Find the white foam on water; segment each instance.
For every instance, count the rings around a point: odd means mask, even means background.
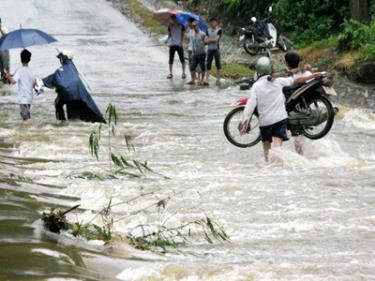
[[[346,126],[352,126],[359,129],[374,130],[375,130],[375,113],[368,110],[360,109],[352,109],[345,113],[345,114],[343,118],[343,121]]]

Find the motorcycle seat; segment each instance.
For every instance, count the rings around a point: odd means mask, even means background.
[[[301,84],[297,84],[290,86],[284,87],[283,90],[284,95],[287,100],[289,99],[289,98],[293,93],[304,85],[306,84],[303,83]]]

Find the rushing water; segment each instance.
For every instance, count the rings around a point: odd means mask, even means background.
[[[177,77],[172,81],[165,80],[167,52],[106,2],[102,0],[33,0],[1,0],[1,18],[11,30],[19,26],[40,28],[56,36],[60,42],[54,45],[29,48],[33,52],[32,65],[42,78],[58,67],[55,48],[70,48],[76,53],[75,62],[84,74],[94,93],[94,98],[103,112],[109,103],[115,104],[119,113],[118,136],[114,141],[116,151],[129,155],[120,135],[126,133],[133,135],[136,152],[129,157],[149,161],[152,168],[171,179],[151,175],[141,179],[105,180],[72,179],[71,175],[86,171],[99,171],[108,165],[104,151],[100,163],[89,155],[88,137],[96,125],[77,122],[60,125],[55,121],[53,103],[55,95],[51,90],[36,98],[32,107],[34,125],[22,127],[15,98],[16,88],[5,86],[0,89],[0,175],[12,173],[33,179],[33,183],[24,183],[17,186],[0,183],[0,280],[115,280],[185,280],[334,280],[375,280],[375,194],[375,113],[364,109],[346,109],[341,112],[330,135],[322,140],[306,143],[306,156],[295,155],[290,141],[282,152],[273,152],[281,161],[264,164],[260,146],[243,151],[227,143],[222,132],[222,121],[232,102],[244,95],[235,88],[220,88],[190,89]],[[73,221],[87,221],[112,198],[113,203],[123,202],[152,191],[156,192],[130,203],[114,207],[115,231],[123,235],[136,225],[166,222],[172,226],[209,216],[222,225],[230,236],[231,242],[217,242],[211,245],[198,236],[177,251],[162,255],[136,250],[122,241],[110,246],[52,234],[42,229],[40,218],[41,212],[53,206],[65,208],[80,203],[82,210],[68,218]],[[133,215],[129,214],[169,197],[165,210],[151,208]],[[13,70],[18,64],[18,50],[11,52]]]

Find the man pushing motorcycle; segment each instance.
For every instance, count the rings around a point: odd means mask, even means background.
[[[265,160],[269,161],[269,153],[272,142],[274,147],[281,147],[284,141],[288,141],[287,130],[287,123],[288,115],[285,104],[286,99],[283,93],[283,88],[297,84],[301,84],[312,79],[316,79],[321,77],[322,73],[315,73],[308,76],[300,77],[296,78],[290,77],[271,78],[274,68],[270,59],[266,57],[261,57],[256,64],[256,71],[258,76],[258,80],[254,84],[250,91],[250,96],[246,105],[244,112],[243,120],[240,126],[240,134],[245,135],[248,131],[251,118],[256,108],[259,115],[259,122]]]

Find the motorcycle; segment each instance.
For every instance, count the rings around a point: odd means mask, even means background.
[[[247,53],[253,56],[257,55],[262,51],[266,51],[268,54],[270,49],[278,47],[281,50],[285,52],[288,51],[288,44],[290,41],[285,37],[279,35],[277,30],[272,21],[272,6],[269,9],[270,16],[262,20],[258,20],[254,17],[251,19],[252,23],[250,26],[241,28],[239,33],[240,35],[239,42],[240,40],[240,46],[244,48]]]
[[[312,140],[320,139],[327,135],[333,126],[335,114],[339,110],[334,108],[331,101],[332,97],[337,95],[333,87],[334,77],[328,73],[323,73],[322,77],[318,79],[314,79],[302,84],[284,88],[283,91],[286,98],[286,107],[288,114],[288,130],[290,130],[293,136],[303,135]],[[235,108],[229,112],[224,121],[224,133],[229,142],[234,145],[241,148],[246,148],[254,146],[261,141],[260,131],[256,129],[260,126],[259,125],[258,113],[256,109],[249,122],[249,127],[247,133],[243,135],[240,134],[240,129],[243,119],[243,112],[249,98],[244,98],[237,101]]]

